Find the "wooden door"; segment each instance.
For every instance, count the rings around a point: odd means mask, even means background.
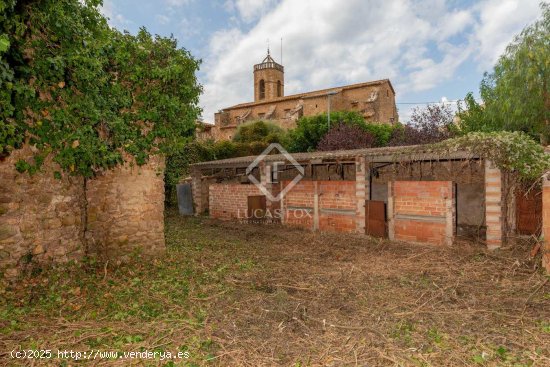
[[[266,210],[266,197],[263,195],[256,195],[254,196],[248,196],[248,210],[247,214],[249,221],[256,223],[260,223],[265,220]]]
[[[387,237],[386,207],[386,203],[382,201],[376,201],[368,200],[365,204],[365,218],[366,222],[365,224],[366,234],[375,237],[380,237],[384,238]]]
[[[540,191],[532,190],[527,195],[521,191],[517,192],[516,201],[517,229],[519,234],[528,235],[540,235],[542,224],[542,194]]]

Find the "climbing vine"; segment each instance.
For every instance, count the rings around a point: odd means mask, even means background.
[[[464,151],[468,152],[473,156],[478,156],[492,161],[496,166],[513,174],[521,181],[534,181],[550,170],[550,155],[546,154],[543,147],[526,134],[521,132],[474,132],[463,136],[447,140],[430,146],[429,150],[436,153],[450,153],[458,151]]]
[[[64,171],[88,177],[101,170],[110,168],[123,162],[126,156],[133,157],[138,164],[144,164],[152,153],[169,153],[176,149],[193,134],[196,119],[199,113],[198,98],[202,90],[195,75],[200,63],[186,49],[179,48],[174,38],[154,37],[143,28],[135,35],[120,32],[109,27],[106,20],[99,11],[100,0],[53,0],[31,1],[0,0],[0,155],[6,155],[26,142],[37,148],[34,159],[17,163],[17,170],[33,172],[38,169],[46,156],[51,155]]]

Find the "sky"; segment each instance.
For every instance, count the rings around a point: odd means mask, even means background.
[[[203,121],[213,122],[215,112],[225,107],[253,100],[253,65],[262,61],[266,54],[268,45],[275,60],[281,64],[281,38],[282,42],[282,63],[285,68],[285,95],[381,79],[390,79],[395,89],[400,120],[406,122],[413,108],[423,106],[427,102],[456,101],[471,91],[478,97],[478,87],[485,71],[489,71],[515,35],[540,16],[539,0],[485,0],[481,1],[437,0],[196,0],[104,0],[102,11],[109,19],[111,26],[134,33],[144,25],[150,33],[177,37],[179,46],[189,50],[194,57],[203,60],[197,77],[205,89],[200,101]]]

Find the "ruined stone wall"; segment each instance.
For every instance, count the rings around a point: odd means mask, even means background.
[[[90,251],[109,258],[124,258],[133,253],[138,252],[149,255],[153,255],[163,252],[165,248],[164,233],[164,158],[157,156],[153,156],[148,164],[141,166],[128,164],[103,173],[87,183],[87,220],[88,226],[86,234]]]
[[[27,173],[22,174],[16,171],[15,164],[19,159],[30,159],[32,152],[30,147],[25,146],[0,162],[0,270],[4,270],[5,277],[13,277],[30,262],[64,262],[81,259],[85,252],[83,241],[84,231],[82,224],[85,192],[83,177],[70,177],[64,173],[61,179],[54,178],[54,171],[61,171],[57,164],[48,159],[44,163],[41,171],[31,176]]]
[[[61,170],[56,163],[46,160],[39,172],[32,175],[16,172],[15,163],[21,159],[32,160],[32,151],[28,145],[0,161],[0,270],[8,279],[16,276],[27,264],[58,263],[81,259],[88,253],[96,253],[119,259],[138,249],[145,253],[158,253],[164,249],[164,186],[163,177],[164,159],[155,156],[150,163],[141,167],[127,165],[107,172],[97,177],[85,181],[82,177],[62,174],[60,179],[54,178],[54,172]]]

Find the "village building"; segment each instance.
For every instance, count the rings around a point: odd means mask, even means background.
[[[261,63],[254,65],[253,69],[254,79],[254,101],[224,108],[215,114],[215,124],[202,124],[197,134],[198,139],[230,140],[234,135],[238,126],[248,121],[261,120],[269,120],[286,129],[295,127],[298,119],[303,116],[312,116],[329,111],[358,111],[367,122],[393,124],[397,122],[398,116],[395,100],[395,91],[389,79],[385,79],[302,93],[285,96],[285,90],[284,67],[273,59],[269,51]]]

